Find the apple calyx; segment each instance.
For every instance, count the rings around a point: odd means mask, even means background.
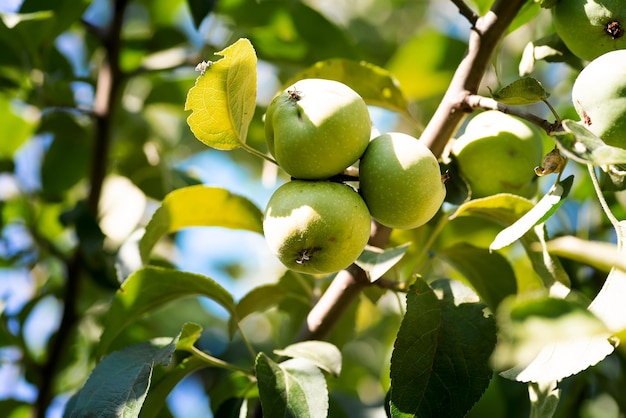
[[[288,95],[288,100],[294,103],[295,103],[301,100],[302,98],[302,92],[297,90],[294,85],[294,88],[287,91]]]
[[[625,31],[620,22],[616,21],[608,22],[605,28],[605,32],[614,40],[618,39],[624,35]]]
[[[298,256],[295,261],[296,263],[300,265],[304,265],[309,261],[310,261],[314,253],[320,250],[319,246],[314,248],[308,249],[303,250]]]

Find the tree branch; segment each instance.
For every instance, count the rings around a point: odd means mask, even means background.
[[[441,102],[422,134],[420,138],[433,152],[437,156],[441,155],[447,143],[453,136],[464,119],[471,110],[466,103],[466,96],[477,93],[480,84],[496,47],[503,37],[507,29],[517,13],[526,2],[526,0],[497,0],[490,11],[484,16],[478,18],[470,33],[468,50],[466,55],[459,65]]]
[[[119,56],[121,44],[121,31],[124,13],[128,0],[115,0],[113,18],[110,26],[106,32],[98,31],[98,35],[102,42],[106,52],[104,61],[99,70],[97,77],[97,86],[94,102],[94,113],[96,124],[94,149],[92,155],[90,178],[91,187],[87,198],[88,206],[93,215],[97,216],[102,186],[105,177],[111,140],[111,129],[113,112],[118,94],[123,81],[123,76],[119,64]],[[50,340],[47,360],[40,370],[41,381],[35,407],[34,417],[45,418],[48,407],[54,396],[54,377],[61,361],[67,350],[79,316],[77,310],[77,301],[79,297],[80,282],[85,270],[83,256],[79,246],[71,259],[66,262],[66,279],[64,299],[64,308],[60,324],[56,334]]]

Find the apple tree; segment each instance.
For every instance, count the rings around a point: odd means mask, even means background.
[[[620,343],[626,338],[626,25],[626,9],[619,0],[474,0],[337,2],[265,0],[15,0],[0,6],[0,178],[1,242],[0,409],[13,417],[179,417],[201,416],[274,417],[614,417],[626,415],[626,355]]]

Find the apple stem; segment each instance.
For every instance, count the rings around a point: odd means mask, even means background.
[[[278,164],[274,159],[267,155],[251,147],[244,143],[242,143],[241,147],[250,153],[278,166]]]

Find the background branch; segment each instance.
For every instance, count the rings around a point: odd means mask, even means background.
[[[96,124],[90,176],[90,190],[87,199],[88,207],[94,217],[98,215],[98,205],[106,172],[111,138],[111,129],[114,106],[123,80],[123,75],[120,69],[119,60],[121,41],[120,36],[127,0],[116,0],[114,4],[113,17],[111,24],[107,31],[91,29],[96,31],[105,49],[105,57],[97,75],[97,86],[94,101],[94,113]],[[66,354],[79,317],[77,311],[77,303],[80,291],[80,282],[85,270],[85,260],[79,244],[74,254],[66,263],[66,280],[64,292],[64,307],[60,324],[56,334],[50,339],[47,359],[40,369],[40,380],[39,391],[35,406],[34,416],[44,418],[54,395],[54,377],[62,359]]]

